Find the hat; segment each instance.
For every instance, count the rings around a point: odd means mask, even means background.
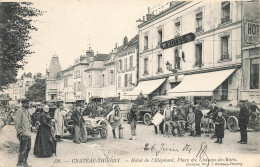
[[[83,106],[83,105],[82,101],[76,101],[75,106]]]
[[[57,103],[64,103],[62,102],[64,101],[61,100],[57,101]]]
[[[29,100],[27,99],[22,99],[21,102],[23,104],[29,103]]]
[[[246,102],[246,100],[239,100],[239,102]]]
[[[212,101],[211,103],[215,103],[216,105],[216,101]]]

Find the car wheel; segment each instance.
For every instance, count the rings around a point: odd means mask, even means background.
[[[227,123],[228,127],[228,129],[232,132],[236,131],[238,128],[238,119],[234,116],[230,116],[228,119]]]
[[[151,123],[152,116],[148,113],[145,113],[143,117],[143,121],[145,125],[150,125]]]
[[[87,131],[85,127],[81,127],[80,130],[80,141],[83,143],[87,142]]]

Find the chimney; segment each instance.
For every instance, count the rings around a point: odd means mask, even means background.
[[[126,35],[124,38],[123,45],[126,45],[128,43],[128,39]]]
[[[118,44],[116,42],[115,45],[115,49],[116,49]]]
[[[90,59],[90,57],[94,57],[94,53],[92,49],[91,48],[90,46],[86,53],[86,58],[88,62]]]
[[[143,21],[145,21],[145,16],[143,16]]]
[[[153,14],[147,14],[146,17],[147,17],[147,21],[152,19],[156,16]]]

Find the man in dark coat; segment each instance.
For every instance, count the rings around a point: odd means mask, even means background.
[[[136,135],[136,130],[137,118],[137,114],[138,110],[135,104],[134,103],[131,109],[130,108],[129,119],[131,127],[131,132],[132,138],[131,136],[130,140],[134,140]]]
[[[203,115],[201,110],[200,109],[198,104],[197,103],[194,107],[195,119],[195,127],[196,135],[194,135],[195,138],[195,136],[199,137],[201,134],[201,126],[200,126],[201,124],[201,120]]]
[[[74,126],[74,138],[73,142],[78,144],[82,143],[80,141],[80,130],[82,127],[84,122],[85,122],[82,116],[81,110],[82,104],[81,102],[77,102],[76,100],[76,106],[72,113],[71,118],[73,120]]]
[[[249,120],[249,110],[246,105],[246,101],[245,100],[241,100],[239,101],[240,105],[240,109],[238,121],[239,121],[240,133],[241,138],[239,142],[238,140],[238,143],[243,144],[247,144],[247,128]]]

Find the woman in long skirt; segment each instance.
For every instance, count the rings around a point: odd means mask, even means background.
[[[54,152],[56,155],[56,141],[53,135],[52,134],[53,128],[51,125],[51,118],[48,112],[49,112],[49,108],[48,105],[45,105],[43,109],[44,111],[40,116],[40,124],[37,133],[34,148],[34,155],[38,157],[50,157]]]

